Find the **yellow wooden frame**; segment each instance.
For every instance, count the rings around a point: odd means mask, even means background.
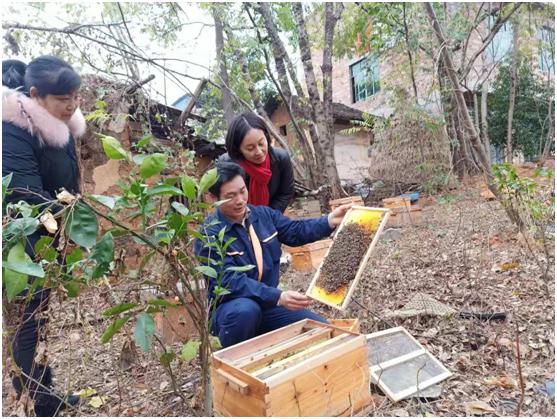
[[[348,287],[336,293],[328,293],[324,290],[316,285],[320,275],[322,266],[328,256],[331,246],[327,251],[306,292],[307,296],[339,310],[344,311],[349,303],[352,295],[361,277],[374,248],[384,227],[388,221],[390,213],[390,209],[358,206],[353,206],[346,214],[341,224],[335,233],[334,238],[344,227],[347,223],[354,222],[370,227],[374,235],[372,240],[365,254],[360,263],[358,271]]]

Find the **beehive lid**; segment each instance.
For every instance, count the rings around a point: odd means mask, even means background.
[[[333,243],[329,248],[324,258],[314,276],[306,293],[309,297],[340,310],[344,310],[350,302],[350,298],[360,278],[381,233],[388,220],[389,214],[389,210],[384,208],[374,208],[359,206],[354,206],[349,211],[344,218],[342,223],[334,235]],[[320,285],[321,276],[324,264],[329,263],[333,263],[329,259],[335,257],[329,254],[335,245],[335,241],[341,232],[352,222],[362,227],[367,233],[370,240],[367,248],[362,248],[364,252],[361,258],[354,267],[357,269],[353,278],[348,278],[348,283],[341,284],[336,290],[327,289]],[[328,284],[330,289],[332,284]]]
[[[366,335],[368,343],[368,358],[370,370],[371,381],[379,386],[384,393],[393,401],[398,401],[428,388],[453,375],[402,327],[397,327],[390,329]]]

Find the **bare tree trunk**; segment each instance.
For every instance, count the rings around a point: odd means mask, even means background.
[[[334,119],[332,107],[332,55],[334,31],[337,21],[339,20],[344,7],[342,3],[325,2],[325,43],[323,51],[322,75],[323,79],[323,113],[325,130],[320,139],[322,148],[325,155],[325,167],[328,178],[331,182],[332,194],[333,199],[346,195],[341,186],[334,154]]]
[[[213,6],[212,11],[213,17],[215,24],[216,48],[217,61],[219,66],[219,75],[224,85],[222,89],[222,102],[225,118],[228,124],[230,124],[234,118],[234,113],[232,105],[233,101],[232,95],[230,94],[229,87],[229,80],[226,62],[226,58],[224,52],[224,47],[223,24],[217,8]]]
[[[472,92],[473,97],[474,113],[474,122],[477,132],[481,134],[480,126],[479,111],[479,105],[477,92]]]
[[[548,118],[548,132],[544,146],[540,158],[539,165],[542,166],[549,155],[551,148],[551,146],[554,142],[555,129],[554,122],[554,97],[550,97],[549,101]]]
[[[312,62],[311,50],[301,3],[293,3],[292,7],[294,16],[298,26],[298,40],[309,98],[311,105],[313,118],[316,123],[319,139],[314,143],[317,159],[323,159],[325,170],[321,177],[330,184],[332,197],[337,198],[344,195],[340,182],[334,154],[334,122],[332,112],[332,44],[334,33],[334,29],[344,6],[340,3],[336,4],[336,12],[332,3],[325,3],[325,42],[323,50],[323,62],[322,66],[323,80],[323,100],[320,98]]]
[[[488,107],[487,103],[488,95],[488,84],[487,80],[482,84],[481,89],[480,112],[480,120],[482,140],[487,156],[491,162],[490,146],[490,142],[488,129],[489,129],[487,117]]]
[[[447,47],[447,40],[437,19],[431,3],[427,2],[424,5],[426,12],[430,18],[436,36],[441,49],[440,53],[443,60],[448,77],[453,89],[453,93],[459,113],[462,119],[461,123],[468,139],[471,143],[477,158],[481,171],[487,177],[489,185],[491,184],[492,176],[491,166],[467,108],[464,96],[460,86],[453,61]]]
[[[297,102],[293,98],[286,70],[285,63],[291,63],[283,43],[279,35],[279,31],[275,23],[269,3],[258,3],[256,8],[263,18],[266,30],[271,40],[271,45],[280,86],[277,86],[296,132],[301,151],[305,162],[307,166],[307,171],[312,189],[317,186],[317,176],[318,170],[315,155],[307,137],[295,119],[295,115],[303,115],[308,119]],[[294,79],[293,82],[296,86],[300,86],[295,74],[290,73],[290,77]],[[301,87],[297,95],[303,94]],[[299,100],[304,100],[303,95]]]
[[[274,21],[269,3],[257,3],[257,9],[263,18],[266,30],[270,37],[277,74],[283,94],[290,100],[292,95],[286,70],[285,61],[286,51],[282,42],[280,39],[278,29]]]
[[[519,25],[518,20],[515,20],[513,27],[513,48],[512,59],[510,67],[510,81],[509,104],[507,126],[506,158],[506,162],[512,163],[513,157],[513,144],[512,146],[513,132],[512,128],[514,112],[517,84],[518,49],[518,43]]]
[[[410,73],[413,90],[416,104],[418,103],[418,94],[416,82],[415,77],[415,73],[412,54],[410,47],[409,36],[409,32],[407,22],[406,7],[406,3],[402,3],[403,9],[403,13],[404,33],[406,45],[406,50],[408,57],[410,68]]]

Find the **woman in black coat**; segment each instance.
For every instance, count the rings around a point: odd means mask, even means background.
[[[24,201],[33,205],[45,203],[56,199],[56,195],[62,188],[74,194],[79,192],[79,172],[74,139],[86,132],[85,121],[79,109],[79,91],[81,79],[71,66],[59,58],[51,56],[42,56],[31,61],[28,66],[18,60],[7,60],[2,63],[3,104],[2,109],[2,176],[12,175],[6,202]],[[10,346],[15,363],[21,371],[20,375],[15,373],[12,380],[19,398],[25,388],[33,400],[35,413],[39,416],[53,416],[68,404],[74,404],[79,400],[74,396],[63,397],[52,390],[52,374],[48,366],[36,364],[34,360],[38,341],[44,338],[44,320],[40,320],[41,312],[47,309],[50,289],[40,288],[25,302],[16,302],[14,312],[5,320],[17,327],[9,332]],[[33,246],[41,237],[49,235],[43,227],[27,238],[26,252],[34,258]]]
[[[249,203],[256,205],[265,205],[278,210],[284,212],[294,196],[294,178],[292,165],[289,154],[283,149],[272,147],[269,134],[265,124],[261,117],[251,112],[247,112],[236,117],[232,122],[228,130],[226,138],[226,145],[227,153],[220,157],[219,161],[233,161],[242,166],[247,176],[246,182],[249,192]]]

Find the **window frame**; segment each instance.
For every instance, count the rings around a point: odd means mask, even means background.
[[[364,101],[380,92],[381,90],[380,64],[378,56],[369,54],[349,64],[349,74],[351,93],[352,103]],[[366,75],[361,75],[367,71],[366,70],[371,72],[371,80],[365,80]],[[361,65],[368,62],[372,65],[366,69],[366,68]],[[363,87],[363,89],[357,91],[357,87]],[[359,93],[363,90],[364,91],[363,96]],[[356,68],[358,73],[354,75]]]

